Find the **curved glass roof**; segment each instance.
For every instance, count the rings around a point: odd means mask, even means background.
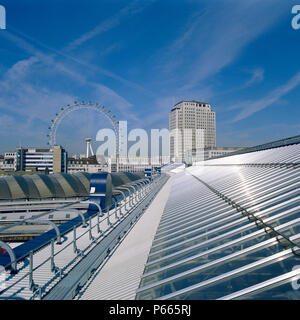
[[[1,179],[0,177],[0,199],[11,199],[12,195],[11,193],[7,182],[6,179]]]
[[[5,176],[0,178],[0,200],[11,200],[34,199],[57,198],[81,197],[89,195],[89,173],[77,173],[72,175],[68,174],[35,175],[22,176],[20,175]]]
[[[300,263],[300,144],[241,154],[205,161],[203,165],[195,165],[178,174],[174,178],[172,189],[153,242],[136,297],[138,299],[180,300],[219,299],[300,299],[300,291],[293,288],[293,281],[299,281],[300,269],[295,269]]]
[[[90,174],[83,172],[79,172],[74,174],[64,174],[36,175],[38,174],[25,176],[17,175],[6,176],[0,178],[0,200],[7,201],[13,200],[32,199],[60,198],[81,197],[85,197],[89,195],[90,181]],[[113,188],[143,178],[144,176],[143,172],[137,173],[119,172],[121,173],[111,173]]]
[[[142,172],[137,172],[133,173],[127,172],[120,172],[116,173],[112,173],[111,175],[112,179],[112,187],[113,189],[121,185],[122,185],[144,178],[144,173]]]

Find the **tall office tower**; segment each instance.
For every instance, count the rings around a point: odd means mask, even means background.
[[[171,109],[169,118],[170,140],[170,153],[171,161],[182,162],[186,154],[196,152],[196,149],[211,148],[216,146],[216,127],[215,112],[211,110],[211,105],[205,102],[193,101],[182,101],[178,103]]]

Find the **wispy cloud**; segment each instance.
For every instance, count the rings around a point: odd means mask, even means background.
[[[68,104],[75,100],[80,100],[83,98],[76,88],[84,88],[83,92],[88,93],[87,99],[96,101],[101,103],[112,109],[112,113],[120,115],[126,119],[138,120],[131,108],[132,104],[113,90],[98,82],[91,81],[87,78],[87,74],[78,71],[67,63],[63,63],[56,55],[43,53],[36,47],[27,41],[15,35],[10,34],[7,38],[30,55],[29,58],[18,61],[2,76],[0,91],[0,108],[3,114],[7,113],[15,116],[6,115],[1,121],[6,121],[6,128],[10,127],[9,131],[13,130],[23,137],[24,140],[29,139],[36,142],[45,144],[47,140],[46,136],[48,127],[47,123],[53,117],[60,107]],[[54,82],[72,83],[68,90],[60,89]],[[31,132],[35,132],[35,136],[32,140]],[[39,131],[38,140],[36,135],[37,129]],[[50,78],[55,81],[49,81]]]
[[[189,42],[194,40],[195,34],[197,29],[207,16],[208,10],[202,10],[204,11],[197,12],[191,15],[182,33],[170,46],[165,49],[163,54],[159,51],[159,57],[161,61],[159,68],[167,73],[177,68],[183,62],[184,58],[182,52],[186,50],[185,46],[188,45],[189,47]],[[173,58],[176,56],[176,59]]]
[[[186,28],[170,47],[173,50],[166,50],[168,55],[167,70],[182,74],[180,91],[184,92],[195,87],[203,86],[203,82],[213,77],[235,61],[239,56],[245,47],[266,31],[277,22],[284,12],[283,8],[284,4],[278,0],[271,1],[267,0],[263,2],[256,0],[249,1],[234,1],[218,2],[218,7],[214,3],[208,3],[205,12],[201,10],[198,14],[194,14],[192,19],[187,23]],[[257,81],[262,75],[257,73],[251,81]]]
[[[272,91],[262,98],[258,100],[254,101],[249,101],[243,102],[239,104],[243,110],[234,118],[233,123],[247,118],[255,113],[260,111],[272,105],[280,100],[281,98],[300,85],[300,70],[296,75],[291,78],[288,82]]]
[[[98,65],[93,64],[71,55],[62,50],[58,50],[38,41],[14,28],[10,27],[10,29],[14,31],[15,35],[11,32],[7,31],[5,33],[1,33],[0,35],[11,41],[20,48],[28,53],[38,57],[46,63],[47,59],[49,64],[58,58],[62,58],[69,62],[77,64],[79,67],[83,67],[95,73],[99,73],[109,78],[116,80],[125,85],[129,87],[137,90],[149,96],[153,95],[152,91],[147,90],[140,85],[135,83],[116,74]],[[107,48],[107,53],[111,51],[113,46],[117,45],[113,45]],[[43,51],[37,48],[42,47],[45,50]],[[49,52],[47,54],[43,53],[45,51]],[[78,72],[77,76],[82,76]],[[62,62],[60,65],[62,66]]]
[[[238,86],[233,87],[227,90],[222,91],[217,93],[218,96],[235,92],[235,93],[241,90],[247,89],[248,88],[252,86],[262,82],[264,79],[264,69],[260,68],[255,68],[257,69],[249,70],[245,71],[250,75],[245,82]],[[240,108],[240,106],[239,105],[235,105],[230,107],[226,110],[231,110]]]
[[[113,16],[103,21],[93,29],[85,33],[72,42],[66,46],[65,51],[71,51],[75,49],[83,44],[89,40],[106,32],[118,26],[124,18],[132,16],[142,11],[150,4],[155,1],[144,1],[142,2],[138,0],[135,0],[131,2],[126,6],[119,11]]]
[[[249,72],[251,74],[250,78],[243,86],[243,88],[246,88],[256,83],[259,83],[263,81],[264,79],[264,70],[262,68],[258,68]]]
[[[56,54],[45,54],[32,44],[22,38],[11,33],[7,32],[5,36],[15,44],[28,53],[33,55],[30,58],[22,60],[16,63],[3,77],[6,81],[3,82],[6,86],[10,84],[12,77],[21,80],[21,75],[23,78],[25,74],[36,71],[31,69],[34,68],[40,64],[43,64],[43,68],[41,68],[41,75],[43,79],[45,76],[45,70],[53,73],[57,72],[57,75],[62,74],[81,84],[87,86],[89,86],[99,92],[99,88],[101,88],[102,95],[102,99],[110,101],[111,104],[114,105],[125,114],[131,104],[113,90],[107,87],[102,84],[87,80],[86,76],[82,73],[77,71],[61,61],[56,59]],[[107,75],[124,83],[136,89],[138,88],[142,90],[139,86],[132,83],[113,74],[108,71],[101,70]],[[93,68],[88,62],[83,62],[75,58],[70,59],[76,62],[82,66],[89,66]],[[54,52],[60,54],[57,50],[53,49]],[[95,65],[96,70],[102,69],[96,66]]]

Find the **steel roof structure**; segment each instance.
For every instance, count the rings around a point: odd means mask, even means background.
[[[300,140],[294,139],[263,148],[197,163],[187,168],[181,164],[171,164],[165,167],[152,179],[133,177],[127,180],[112,177],[100,187],[95,186],[95,195],[90,194],[90,200],[94,203],[85,214],[59,226],[62,244],[54,243],[58,236],[54,229],[27,243],[13,249],[15,253],[34,245],[35,254],[30,253],[17,264],[18,274],[7,274],[7,288],[0,293],[0,298],[51,299],[91,299],[184,300],[275,299],[300,299]],[[112,186],[112,207],[105,211],[97,210],[97,200],[105,186]],[[5,263],[12,264],[7,254]],[[42,240],[48,244],[40,246]],[[118,184],[125,180],[125,185]],[[46,235],[51,235],[50,242]]]
[[[181,299],[300,299],[299,286],[295,285],[300,276],[300,143],[291,145],[220,158],[195,165],[176,175],[171,192],[153,242],[137,294],[135,299]]]
[[[0,299],[73,299],[78,293],[78,288],[82,287],[98,267],[107,259],[114,248],[133,226],[168,179],[166,175],[155,174],[150,178],[139,178],[144,174],[134,173],[114,174],[103,173],[91,175],[90,186],[91,190],[101,191],[101,193],[91,193],[90,197],[77,202],[88,204],[88,209],[83,212],[69,207],[75,202],[65,204],[59,208],[53,208],[53,212],[60,211],[67,212],[74,211],[77,216],[59,226],[44,217],[52,211],[40,214],[32,218],[27,218],[14,224],[2,226],[1,230],[26,224],[43,225],[48,224],[51,228],[33,239],[16,246],[0,241],[0,248],[5,249],[5,253],[0,255],[1,281],[3,277],[3,268],[5,269],[4,278],[4,290],[1,282],[0,293]],[[105,200],[108,196],[113,198],[112,206],[107,207]],[[122,185],[123,181],[129,181]]]

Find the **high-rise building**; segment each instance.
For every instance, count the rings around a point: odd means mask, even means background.
[[[215,112],[211,110],[211,105],[205,102],[193,101],[182,101],[178,103],[171,109],[169,118],[170,140],[170,153],[171,161],[183,161],[185,154],[192,152],[196,152],[199,148],[214,148],[216,145],[216,125]]]

